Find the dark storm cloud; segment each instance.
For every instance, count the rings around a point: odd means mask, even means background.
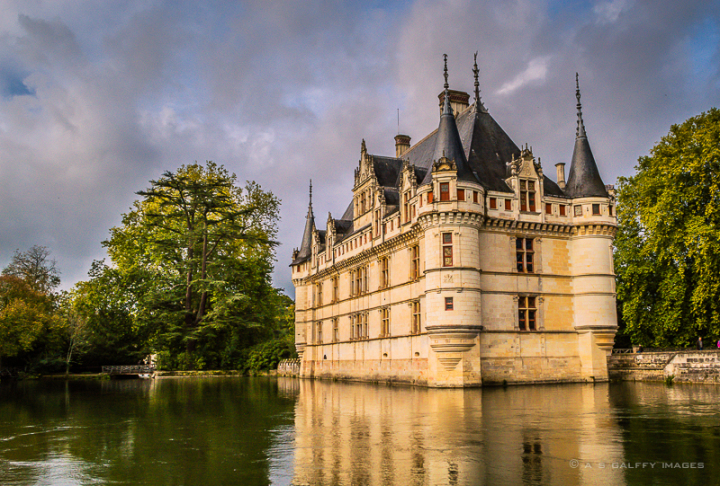
[[[450,54],[450,84],[454,88],[472,91],[472,52],[479,51],[481,94],[494,117],[517,143],[530,143],[549,175],[555,162],[570,160],[575,127],[574,72],[580,72],[585,120],[593,150],[606,184],[632,172],[633,163],[675,123],[719,103],[718,2],[645,2],[626,0],[603,2],[555,2],[423,1],[382,4],[326,2],[75,2],[6,2],[0,22],[0,82],[7,86],[0,101],[0,267],[5,265],[15,249],[38,244],[50,247],[61,266],[66,285],[84,277],[91,259],[104,256],[100,243],[150,178],[193,161],[215,160],[237,174],[240,180],[256,180],[283,199],[276,283],[291,290],[287,265],[292,247],[299,245],[307,204],[307,180],[314,178],[316,220],[323,226],[329,210],[338,217],[347,205],[362,137],[372,153],[393,154],[399,108],[401,129],[417,141],[438,125],[437,96],[442,86],[442,53]]]

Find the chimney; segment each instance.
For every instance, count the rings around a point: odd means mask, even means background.
[[[557,183],[560,188],[560,189],[564,190],[566,185],[565,178],[565,171],[564,169],[565,163],[558,163],[554,166],[556,167],[557,175]]]
[[[395,141],[396,151],[396,158],[400,158],[403,155],[409,150],[410,146],[411,136],[399,134],[394,137]]]
[[[447,90],[449,91],[451,107],[455,116],[462,112],[466,110],[469,106],[470,95],[465,92],[453,90]],[[442,114],[444,99],[445,92],[443,90],[438,96],[439,100],[440,114]]]

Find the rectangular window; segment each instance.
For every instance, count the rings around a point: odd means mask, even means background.
[[[317,306],[319,307],[323,305],[323,284],[318,282],[317,287]]]
[[[609,207],[608,205],[609,212],[609,216],[613,217],[613,207],[611,204]]]
[[[536,305],[536,298],[528,296],[520,296],[518,302],[518,315],[519,329],[522,331],[532,331],[536,330],[536,316],[537,312]]]
[[[576,206],[574,206],[574,216],[579,217],[583,216],[582,215],[582,206],[578,205]]]
[[[339,300],[339,277],[335,276],[332,280],[332,298],[333,302],[338,302]]]
[[[417,280],[420,275],[420,257],[419,246],[416,245],[412,247],[411,251],[412,253],[411,279],[412,280]]]
[[[592,204],[592,214],[596,216],[601,214],[600,209],[600,204]]]
[[[412,328],[411,330],[412,334],[419,334],[421,329],[420,301],[412,301]]]
[[[453,266],[453,258],[452,237],[452,233],[442,233],[442,247],[443,267],[449,267]]]
[[[534,181],[528,181],[528,203],[529,211],[531,212],[535,212],[536,210],[535,197],[535,185]]]
[[[508,199],[505,199],[505,203],[504,203],[506,212],[507,211],[511,211],[512,209],[512,200]]]
[[[321,344],[323,343],[322,330],[322,322],[318,322],[316,325],[317,326],[316,335],[316,342],[317,344]]]
[[[434,199],[433,193],[431,190],[427,195],[427,200],[428,204],[433,203]]]
[[[457,197],[458,201],[465,201],[465,190],[463,189],[457,189]]]
[[[492,197],[490,198],[489,199],[489,208],[492,209],[497,209],[497,199],[493,197]]]
[[[381,337],[386,337],[390,335],[390,328],[389,330],[390,322],[390,311],[388,307],[381,309]]]
[[[552,214],[552,204],[548,203],[546,203],[545,206],[545,210],[546,214]]]
[[[410,220],[409,203],[409,195],[410,194],[407,193],[403,194],[403,207],[404,221],[407,222]]]
[[[559,212],[560,216],[566,216],[566,205],[562,205],[562,203],[559,207]]]
[[[380,280],[380,288],[385,288],[389,287],[389,260],[386,256],[380,260],[381,277]]]
[[[448,311],[452,311],[454,307],[453,301],[453,297],[446,297],[445,300],[445,310]]]
[[[533,239],[529,238],[516,238],[517,271],[524,273],[533,273],[534,266],[534,262],[533,258],[534,254],[533,245]]]
[[[339,319],[335,317],[332,321],[333,329],[333,342],[339,342],[339,325],[338,323]]]
[[[363,280],[361,290],[364,293],[368,292],[369,288],[368,283],[368,267],[366,266],[361,268],[362,272]]]
[[[534,181],[520,180],[520,199],[521,211],[527,211],[534,212],[536,211],[535,196],[535,185]]]
[[[477,191],[473,191],[473,203],[478,203],[478,193]]]
[[[450,201],[449,183],[440,183],[440,201]]]

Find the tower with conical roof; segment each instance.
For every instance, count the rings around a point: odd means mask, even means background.
[[[607,379],[607,357],[611,352],[617,327],[617,319],[615,297],[615,277],[612,257],[616,223],[613,213],[613,201],[602,180],[588,141],[583,119],[578,73],[576,73],[577,124],[575,142],[568,180],[563,192],[572,200],[573,215],[572,266],[574,292],[573,307],[574,327],[578,333],[579,350],[584,376],[600,379]]]

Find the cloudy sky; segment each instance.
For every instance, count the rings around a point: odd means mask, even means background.
[[[194,161],[214,160],[237,174],[240,180],[255,180],[282,199],[280,239],[274,282],[292,293],[288,266],[292,248],[299,245],[307,206],[307,181],[313,178],[315,215],[324,224],[328,211],[339,217],[347,204],[363,137],[371,153],[393,155],[399,108],[400,130],[418,141],[438,124],[437,95],[442,88],[442,53],[449,54],[450,88],[472,91],[472,53],[479,51],[481,96],[494,117],[517,144],[530,144],[550,175],[554,164],[570,160],[575,132],[575,71],[580,72],[584,118],[590,142],[606,184],[633,173],[635,162],[675,124],[720,103],[720,0],[505,1],[485,0],[366,2],[312,1],[194,1],[0,0],[0,268],[8,263],[15,249],[23,250],[35,244],[49,246],[61,269],[64,289],[85,278],[91,261],[105,256],[100,243],[152,177]]]

